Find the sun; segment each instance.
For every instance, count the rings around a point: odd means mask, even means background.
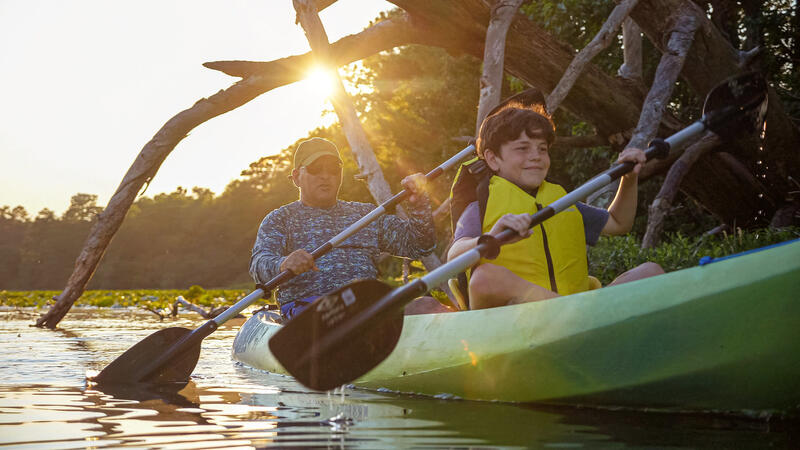
[[[305,78],[305,80],[311,88],[321,96],[328,98],[333,94],[336,81],[332,72],[321,67],[317,66],[310,70]]]

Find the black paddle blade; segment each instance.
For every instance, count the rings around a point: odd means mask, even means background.
[[[401,334],[403,323],[403,309],[391,313],[381,324],[371,323],[369,327],[358,328],[342,339],[337,340],[337,344],[326,351],[321,346],[325,344],[322,339],[333,334],[333,330],[349,321],[392,290],[390,286],[375,280],[363,280],[352,283],[317,300],[274,335],[269,342],[270,350],[282,365],[302,384],[315,390],[330,390],[355,379],[370,370],[384,359],[393,351]]]
[[[150,364],[156,356],[163,354],[165,350],[173,346],[192,332],[192,330],[178,327],[171,327],[153,333],[129,349],[113,361],[91,380],[99,384],[115,384],[147,382],[152,383],[170,383],[187,381],[197,363],[200,353],[200,344],[193,346],[188,350],[175,357],[169,364],[161,368],[154,374],[144,379],[147,374],[143,374],[142,370]]]
[[[729,78],[718,85],[707,95],[703,109],[703,114],[709,116],[706,124],[712,131],[724,139],[729,139],[741,134],[750,134],[761,131],[766,115],[768,103],[768,88],[765,79],[755,71]]]

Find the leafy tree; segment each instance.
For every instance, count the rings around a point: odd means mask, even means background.
[[[97,199],[97,195],[81,193],[71,196],[71,204],[62,216],[62,220],[69,222],[89,222],[95,219],[98,214],[102,212],[103,208],[96,205]]]

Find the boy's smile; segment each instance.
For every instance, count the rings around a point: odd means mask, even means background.
[[[517,139],[503,143],[497,153],[492,149],[487,149],[484,156],[488,165],[497,175],[510,181],[523,189],[530,190],[538,188],[547,175],[550,164],[547,141],[539,137],[531,137],[523,130]]]

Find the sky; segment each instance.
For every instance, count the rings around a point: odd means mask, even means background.
[[[200,100],[240,80],[202,66],[203,62],[225,60],[267,61],[309,51],[307,40],[296,19],[291,0],[231,1],[189,0],[154,0],[122,1],[94,0],[0,0],[0,206],[23,206],[32,218],[45,206],[60,215],[68,208],[71,196],[79,192],[98,195],[98,205],[105,206],[139,152],[166,121]],[[304,80],[269,92],[228,113],[209,120],[192,131],[166,159],[145,194],[149,196],[183,187],[202,186],[220,195],[226,185],[258,158],[278,152],[320,125],[329,124],[335,117],[322,117],[322,112],[331,109],[318,82]],[[360,31],[381,12],[393,7],[387,2],[372,0],[341,0],[319,13],[331,42]]]

